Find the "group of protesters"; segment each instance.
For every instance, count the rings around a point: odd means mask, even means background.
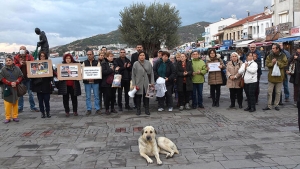
[[[93,93],[95,114],[104,114],[108,115],[119,111],[136,109],[136,115],[141,115],[142,103],[146,115],[150,115],[149,104],[149,99],[146,95],[149,86],[165,92],[157,97],[158,105],[158,113],[167,109],[170,113],[174,108],[178,106],[180,110],[188,109],[204,108],[203,97],[203,85],[205,82],[205,75],[207,74],[207,82],[210,88],[210,95],[212,107],[220,107],[221,86],[226,85],[230,93],[230,103],[229,108],[235,108],[236,99],[237,101],[239,110],[243,108],[243,92],[245,92],[247,103],[246,107],[243,111],[255,112],[259,93],[259,84],[261,73],[261,56],[256,46],[251,44],[247,53],[243,53],[239,51],[231,53],[226,63],[221,56],[215,49],[210,49],[206,57],[201,56],[196,50],[189,53],[176,53],[172,55],[167,51],[155,51],[153,60],[150,63],[148,54],[144,52],[142,44],[138,44],[136,47],[137,52],[131,55],[131,60],[127,59],[125,49],[120,49],[120,57],[114,59],[114,54],[109,51],[104,47],[100,50],[98,59],[95,58],[92,50],[87,51],[87,59],[82,64],[83,67],[94,66],[101,66],[102,70],[102,79],[84,79],[83,83],[86,95],[86,115],[92,114],[92,107],[91,98]],[[41,112],[41,118],[50,117],[50,95],[53,89],[51,84],[53,81],[52,77],[35,78],[31,79],[27,77],[26,61],[32,61],[33,57],[27,52],[25,46],[20,46],[20,53],[14,57],[7,57],[5,61],[5,66],[1,69],[0,78],[3,84],[4,102],[6,114],[5,124],[11,121],[10,113],[13,112],[12,117],[13,121],[19,121],[18,117],[18,113],[23,111],[23,97],[18,97],[15,92],[15,87],[20,83],[25,84],[28,89],[30,108],[33,111]],[[288,57],[286,53],[279,44],[273,44],[271,53],[266,57],[266,66],[269,70],[268,77],[268,98],[267,105],[263,110],[270,110],[274,107],[275,110],[279,110],[281,90],[285,80],[290,76],[290,81],[294,86],[294,101],[296,105],[298,99],[300,67],[300,48],[298,47],[295,53]],[[59,95],[63,95],[63,104],[66,116],[70,117],[69,99],[71,96],[73,116],[78,116],[78,102],[77,98],[81,93],[81,87],[78,80],[65,80],[59,82],[57,86]],[[117,88],[111,86],[114,74],[122,74],[121,86]],[[61,62],[67,64],[76,62],[71,54],[65,54]],[[135,91],[133,101],[133,108],[129,104],[129,97],[130,85]],[[38,56],[39,60],[48,60],[48,55],[44,52],[40,52]],[[32,92],[36,92],[39,103],[39,110],[35,105]],[[272,75],[274,67],[279,68],[279,75]],[[173,96],[174,92],[177,103],[177,106],[175,106]],[[103,99],[105,112],[101,112],[102,104]],[[157,85],[157,80],[163,81],[163,85]],[[123,92],[124,90],[125,103],[123,108]],[[4,94],[6,89],[10,91],[10,94]],[[118,111],[114,108],[118,105]]]

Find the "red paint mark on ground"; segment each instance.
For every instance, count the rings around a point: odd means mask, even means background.
[[[53,132],[53,130],[47,130],[45,131],[39,135],[43,136],[50,136]]]
[[[33,134],[35,133],[31,131],[29,132],[24,132],[22,135],[22,137],[29,137]]]

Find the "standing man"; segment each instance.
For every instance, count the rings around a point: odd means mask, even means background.
[[[100,110],[99,99],[99,84],[100,80],[98,79],[84,79],[83,82],[85,87],[86,99],[86,103],[87,109],[86,114],[87,116],[91,114],[92,109],[91,98],[91,90],[93,90],[94,98],[94,105],[96,110],[96,114],[101,114]],[[82,67],[95,66],[100,66],[100,65],[97,60],[94,59],[94,55],[92,50],[88,50],[87,53],[88,59],[84,61]]]
[[[137,52],[133,53],[131,56],[131,65],[133,65],[137,60],[138,62],[138,59],[139,53],[143,51],[143,47],[142,44],[137,44],[136,47]],[[134,108],[136,108],[136,97],[133,98],[134,102]],[[148,54],[145,54],[145,60],[149,60],[149,58]]]
[[[275,110],[279,111],[280,110],[278,105],[280,100],[280,96],[281,90],[283,84],[285,73],[285,67],[286,67],[288,63],[286,55],[283,53],[281,49],[279,44],[273,44],[272,47],[272,53],[270,53],[267,57],[266,61],[266,65],[269,69],[268,78],[268,106],[262,110],[271,110],[272,108],[272,98],[273,88],[275,88],[275,92],[276,92],[274,104],[275,108]],[[274,66],[277,62],[277,64],[280,70],[281,76],[272,76],[272,73]]]
[[[106,55],[107,49],[104,45],[101,49],[101,52],[104,52]]]
[[[132,109],[129,105],[129,96],[128,94],[130,87],[131,74],[132,66],[129,59],[126,57],[126,53],[125,49],[121,49],[120,52],[120,57],[118,58],[114,61],[114,66],[115,64],[117,73],[122,75],[121,86],[121,88],[118,88],[118,103],[119,111],[123,111],[122,102],[122,95],[123,89],[124,87],[125,97],[125,109],[132,110]]]
[[[288,81],[288,77],[286,73],[285,74],[284,78],[285,76],[285,78],[283,82],[284,91],[285,97],[285,102],[289,102],[289,94]],[[284,43],[280,43],[280,47],[282,51],[286,56],[289,61],[290,56],[291,56],[289,52],[288,51],[284,49],[283,44]]]
[[[30,84],[31,80],[27,77],[27,71],[26,62],[29,61],[33,61],[34,59],[32,55],[28,54],[27,54],[25,46],[21,46],[20,49],[19,54],[17,54],[14,58],[14,64],[21,69],[21,70],[23,74],[24,80],[22,80],[22,82],[27,88],[27,92],[29,96],[29,100],[30,106],[31,111],[39,112],[39,109],[36,108],[32,91],[30,89]],[[24,101],[23,97],[22,95],[19,99],[18,104],[18,109],[19,113],[23,111]]]
[[[49,58],[49,46],[47,38],[45,32],[40,30],[39,28],[35,28],[35,32],[38,36],[39,34],[39,40],[41,41],[37,42],[37,47],[41,47],[40,53],[42,51],[46,53]]]

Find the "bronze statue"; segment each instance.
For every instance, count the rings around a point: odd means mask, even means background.
[[[48,56],[49,58],[49,46],[47,38],[45,32],[40,30],[39,28],[35,28],[35,32],[38,36],[39,34],[39,40],[41,41],[37,42],[37,47],[41,47],[41,50],[38,52],[42,52],[41,51],[45,52]]]

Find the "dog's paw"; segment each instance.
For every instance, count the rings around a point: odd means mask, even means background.
[[[171,157],[171,154],[169,153],[166,155],[166,159],[167,158]]]
[[[153,163],[153,160],[149,158],[150,159],[147,159],[148,164],[149,163]]]
[[[162,161],[161,160],[157,160],[157,164],[160,165],[162,164]]]

